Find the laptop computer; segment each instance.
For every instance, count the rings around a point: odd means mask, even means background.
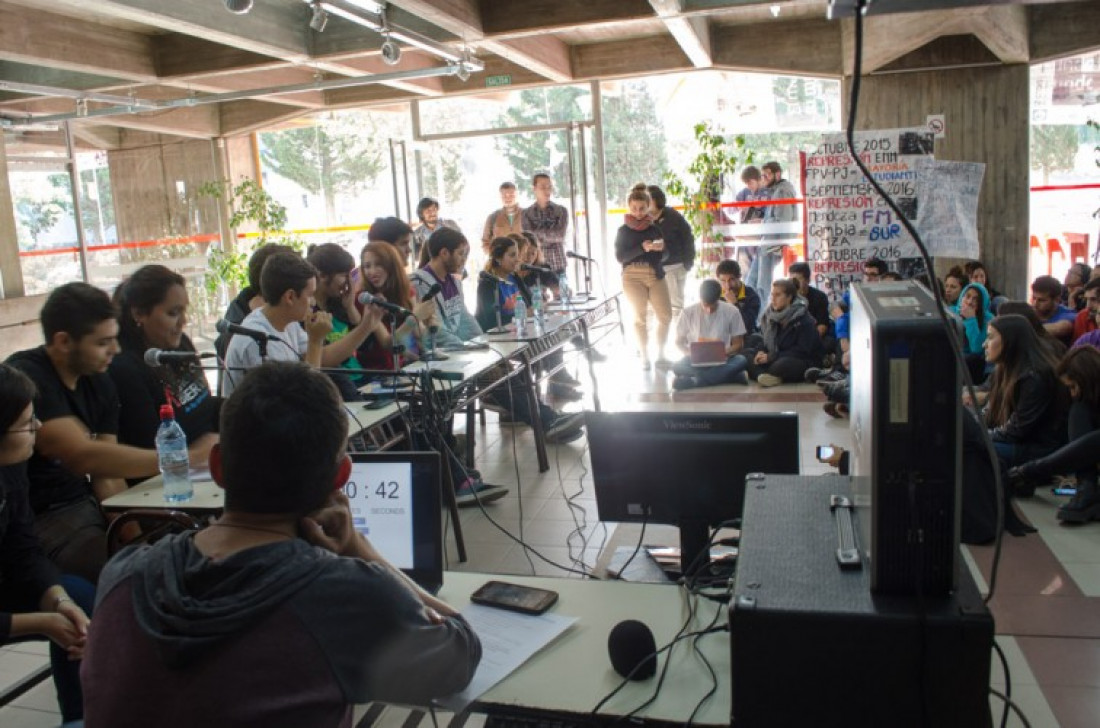
[[[390,563],[399,568],[423,588],[433,594],[438,592],[443,582],[443,538],[441,508],[441,461],[437,452],[387,452],[351,453],[352,471],[344,490],[349,499],[354,527],[368,538],[373,545]]]
[[[703,341],[689,342],[689,353],[691,365],[697,367],[710,367],[725,364],[727,360],[726,351],[726,346],[722,341],[713,340],[709,341]]]

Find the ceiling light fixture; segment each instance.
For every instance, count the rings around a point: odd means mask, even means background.
[[[254,2],[253,0],[224,0],[225,7],[230,12],[236,14],[246,14],[252,9]]]
[[[311,4],[312,15],[309,24],[310,28],[319,33],[323,32],[328,22],[328,14],[324,7],[318,0],[314,0]]]
[[[386,16],[384,9],[380,14],[383,42],[381,48],[381,55],[384,63],[391,66],[397,65],[401,59],[401,49],[399,45],[392,40]]]

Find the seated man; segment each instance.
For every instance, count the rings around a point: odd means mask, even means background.
[[[737,307],[721,299],[722,287],[717,281],[708,279],[702,282],[699,289],[700,303],[690,306],[683,311],[677,326],[676,344],[688,355],[674,364],[672,370],[676,376],[673,382],[673,388],[678,390],[701,386],[709,386],[733,382],[747,384],[747,361],[740,353],[744,342],[745,327]],[[690,354],[690,343],[704,341],[719,341],[725,345],[726,363],[712,366],[693,366]]]
[[[85,691],[85,718],[88,725],[186,727],[207,725],[300,726],[350,726],[352,704],[376,700],[420,704],[465,688],[482,656],[476,633],[451,607],[423,591],[388,563],[354,527],[347,500],[341,490],[351,471],[345,449],[348,423],[332,381],[301,364],[272,363],[249,372],[221,410],[221,442],[210,454],[211,473],[225,491],[225,513],[205,530],[169,536],[154,544],[131,547],[117,554],[104,571],[81,674]]]
[[[228,397],[240,381],[245,371],[268,361],[304,361],[315,367],[321,367],[326,355],[334,367],[348,357],[370,330],[362,331],[362,338],[347,336],[323,353],[325,340],[332,328],[331,313],[311,310],[317,286],[318,271],[296,253],[278,253],[268,258],[261,273],[261,290],[265,305],[252,311],[240,325],[268,335],[264,353],[256,339],[240,334],[233,335],[228,345],[223,392]]]
[[[816,323],[807,310],[805,300],[797,296],[797,287],[791,280],[779,279],[772,284],[769,308],[764,313],[761,326],[763,347],[744,354],[749,363],[749,376],[766,388],[788,382],[802,381],[806,371],[813,362],[820,361],[824,353],[821,340],[816,331]]]
[[[1031,285],[1031,305],[1046,330],[1053,336],[1067,346],[1072,344],[1073,328],[1076,317],[1076,311],[1060,303],[1062,292],[1062,283],[1052,276],[1038,276]]]
[[[716,275],[723,288],[723,297],[725,301],[736,306],[739,310],[747,335],[757,334],[759,330],[758,324],[761,308],[761,299],[755,290],[743,283],[741,275],[741,268],[737,260],[722,260],[717,266]]]
[[[61,570],[95,583],[106,560],[106,520],[98,502],[126,489],[125,478],[151,477],[159,471],[156,451],[118,444],[119,397],[107,370],[112,359],[119,351],[118,336],[119,326],[115,309],[106,293],[85,283],[68,283],[52,291],[40,314],[46,345],[12,354],[7,363],[25,373],[35,383],[34,411],[42,422],[27,469],[35,533],[47,555]],[[206,435],[190,443],[191,462],[204,462],[216,436]]]
[[[810,314],[815,320],[818,333],[821,337],[826,350],[830,352],[836,342],[830,334],[831,327],[830,308],[827,294],[815,287],[810,286],[811,272],[809,264],[805,262],[794,262],[789,267],[789,275],[791,280],[795,282],[798,287],[799,293],[807,302],[807,307]]]

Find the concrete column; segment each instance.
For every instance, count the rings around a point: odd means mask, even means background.
[[[25,292],[19,255],[14,208],[9,180],[5,141],[0,133],[0,282],[2,286],[0,297],[5,298],[23,297]]]

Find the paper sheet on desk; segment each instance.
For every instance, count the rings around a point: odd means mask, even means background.
[[[522,614],[496,608],[471,604],[461,611],[481,640],[483,651],[482,659],[470,684],[464,691],[437,701],[440,705],[457,713],[510,674],[574,623],[577,618],[547,613],[536,616]]]

